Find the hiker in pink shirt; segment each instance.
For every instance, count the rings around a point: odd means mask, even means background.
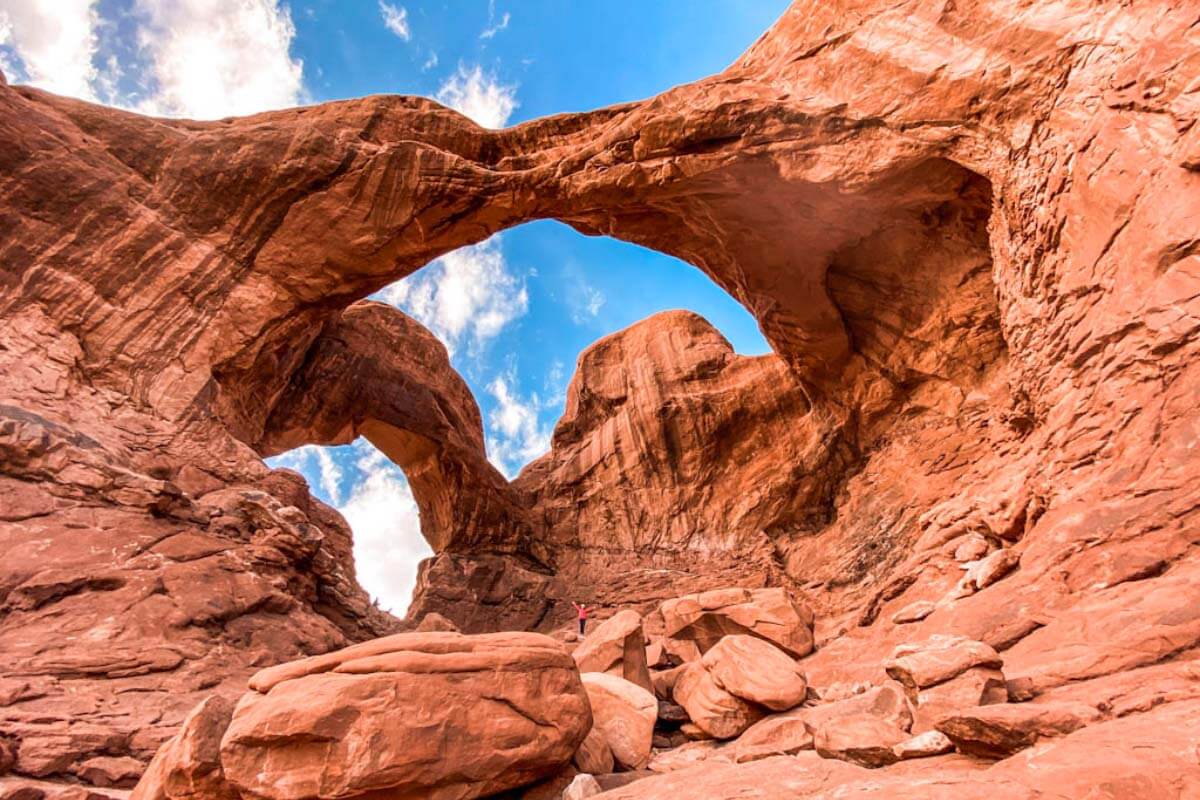
[[[585,635],[585,631],[588,615],[593,610],[585,605],[581,605],[572,601],[572,604],[578,613],[579,633],[581,637]]]

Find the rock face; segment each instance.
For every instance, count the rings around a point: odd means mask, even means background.
[[[1035,772],[1068,796],[1101,779],[1127,797],[1181,797],[1196,786],[1191,682],[1168,672],[1200,649],[1200,562],[1194,557],[1200,513],[1200,253],[1200,49],[1192,4],[1166,0],[1100,5],[1082,0],[800,0],[728,70],[640,102],[488,132],[428,100],[381,96],[208,123],[150,119],[0,82],[0,664],[0,742],[16,779],[64,784],[122,781],[131,760],[144,765],[209,693],[235,698],[256,669],[397,631],[355,584],[349,528],[291,473],[266,469],[260,456],[301,444],[368,438],[408,471],[436,558],[422,569],[413,619],[437,611],[465,631],[559,626],[569,597],[648,612],[668,598],[730,587],[790,589],[821,621],[794,653],[814,688],[884,681],[879,665],[897,645],[952,634],[992,647],[1031,703],[1092,701],[1103,718],[1070,733],[997,704],[978,707],[966,735],[1031,745],[987,771],[994,793],[1029,797]],[[529,220],[549,217],[676,255],[703,270],[755,315],[775,354],[741,358],[706,324],[686,312],[661,315],[601,341],[582,355],[551,450],[510,485],[486,464],[477,408],[430,335],[397,311],[361,299],[448,251]],[[713,777],[711,797],[744,780],[799,793],[851,774],[766,758]],[[938,791],[961,797],[976,777],[940,772]],[[765,634],[740,626],[679,638],[702,656],[709,634]],[[936,757],[885,768],[937,771]]]

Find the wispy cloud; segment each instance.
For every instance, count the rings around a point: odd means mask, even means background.
[[[424,72],[436,67],[439,62],[439,58],[437,52],[431,50],[427,59],[423,64],[421,69]]]
[[[448,77],[435,94],[435,99],[467,116],[483,127],[496,129],[504,126],[518,105],[516,97],[516,86],[502,84],[493,73],[485,73],[479,65],[470,68],[460,63],[455,73]]]
[[[403,310],[428,327],[447,347],[452,354],[464,344],[479,346],[497,335],[507,324],[527,313],[529,301],[527,289],[509,270],[500,243],[500,237],[496,236],[484,242],[448,253],[412,275],[384,289],[377,298]]]
[[[510,12],[504,12],[498,21],[496,21],[494,0],[489,1],[489,14],[487,27],[480,34],[479,39],[491,39],[498,33],[504,30],[508,27],[511,17]]]
[[[549,450],[551,439],[551,428],[541,423],[539,417],[543,406],[536,392],[522,398],[514,388],[517,383],[515,371],[495,377],[487,388],[495,401],[495,405],[488,415],[488,433],[486,442],[489,458],[496,467],[509,478],[514,477],[525,464]]]
[[[407,9],[402,6],[398,7],[380,0],[379,5],[380,12],[386,28],[399,38],[405,41],[410,41],[411,33],[408,21]]]
[[[602,291],[588,284],[581,284],[570,293],[568,299],[572,320],[577,324],[582,324],[598,316],[606,302],[606,296]]]
[[[550,364],[543,378],[543,389],[546,399],[542,405],[542,409],[560,407],[564,401],[570,378],[563,360],[554,359]]]

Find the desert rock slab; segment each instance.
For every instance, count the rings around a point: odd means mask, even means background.
[[[482,797],[536,781],[567,764],[592,725],[588,699],[571,657],[553,640],[537,634],[494,634],[469,637],[453,633],[412,633],[393,636],[259,673],[238,705],[220,746],[226,779],[243,794],[275,800],[333,800],[386,790],[391,797],[464,798]]]

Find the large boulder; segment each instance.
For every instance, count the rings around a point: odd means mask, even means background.
[[[625,679],[605,673],[583,673],[582,679],[592,711],[594,730],[599,732],[617,764],[629,769],[639,769],[649,760],[657,712],[657,700],[652,693]]]
[[[893,748],[910,739],[905,732],[872,714],[859,714],[828,721],[816,730],[813,737],[814,748],[822,757],[835,758],[871,768],[885,766],[896,762],[898,757]]]
[[[1034,702],[1018,704],[992,705],[963,710],[944,718],[937,723],[937,730],[947,736],[961,752],[984,758],[1005,758],[1044,739],[1067,735],[1098,719],[1102,715],[1092,706],[1075,702]]]
[[[774,711],[784,711],[799,705],[806,697],[807,683],[795,660],[775,646],[764,640],[748,635],[731,635],[724,638],[703,655],[701,662],[719,685],[731,694]]]
[[[263,670],[250,680],[251,690],[240,700],[220,746],[225,779],[244,795],[269,800],[337,800],[365,795],[436,800],[469,800],[534,782],[566,766],[592,725],[590,705],[573,660],[556,642],[540,634],[510,633],[470,636],[453,633],[407,633],[379,639],[332,653]]]
[[[987,643],[951,635],[936,635],[921,643],[899,645],[884,665],[886,672],[902,684],[915,710],[913,733],[929,732],[940,719],[954,712],[1008,701],[1008,690],[999,654]]]
[[[646,645],[641,616],[633,610],[624,610],[594,628],[572,654],[581,673],[609,673],[625,679],[653,693],[654,689],[648,669]]]
[[[1009,692],[1003,673],[998,669],[987,667],[972,667],[959,675],[942,683],[919,690],[915,695],[915,707],[913,731],[917,733],[931,730],[941,718],[956,711],[970,709],[978,706],[1009,702]]]
[[[674,688],[674,698],[687,712],[694,725],[706,735],[719,739],[729,739],[739,735],[765,714],[762,707],[737,696],[722,687],[701,661],[690,663],[680,674]]]
[[[903,644],[896,648],[891,658],[884,662],[885,672],[910,690],[921,689],[941,683],[957,676],[974,667],[1001,668],[1004,662],[997,652],[986,643],[952,635],[935,635],[922,643]]]
[[[770,716],[751,725],[734,743],[733,759],[737,764],[778,755],[792,755],[800,751],[814,748],[811,730],[801,715],[789,714],[780,714]]]
[[[732,588],[709,591],[667,600],[660,605],[653,619],[654,627],[661,627],[664,648],[671,654],[684,661],[696,660],[726,636],[744,634],[767,640],[795,658],[800,658],[812,652],[814,644],[812,629],[814,620],[813,612],[784,588],[751,589]]]

